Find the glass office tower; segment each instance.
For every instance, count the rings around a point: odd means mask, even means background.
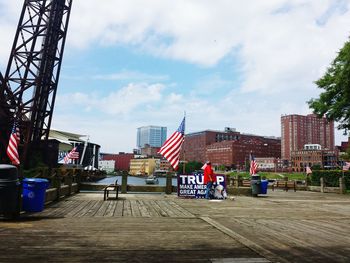
[[[145,127],[141,127],[137,128],[137,146],[139,149],[144,147],[147,143],[150,147],[161,147],[165,141],[167,136],[167,129],[166,127],[154,126],[143,126]]]

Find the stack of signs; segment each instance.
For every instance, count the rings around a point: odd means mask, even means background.
[[[205,198],[206,189],[206,185],[204,183],[204,177],[202,173],[194,173],[196,174],[186,175],[178,175],[178,180],[177,189],[178,195],[179,197],[194,198]],[[226,195],[226,176],[221,174],[216,174],[216,188],[220,190],[221,193],[225,193]],[[225,196],[221,197],[225,199]]]

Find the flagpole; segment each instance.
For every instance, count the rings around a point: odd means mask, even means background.
[[[183,173],[184,175],[186,170],[185,169],[186,162],[185,159],[185,152],[184,150],[183,159],[184,159],[183,162]]]
[[[186,164],[185,153],[185,149],[183,152],[183,174],[187,173],[186,172],[185,168]],[[184,118],[186,118],[186,111],[184,111]],[[185,129],[184,131],[184,138],[185,136]]]

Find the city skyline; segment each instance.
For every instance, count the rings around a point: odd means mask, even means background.
[[[131,152],[135,145],[136,127],[151,125],[167,127],[169,135],[176,130],[186,110],[186,133],[210,129],[221,130],[225,127],[235,127],[239,132],[267,136],[281,137],[280,117],[284,114],[295,114],[306,115],[311,113],[306,101],[319,95],[320,91],[313,82],[321,77],[349,36],[350,18],[350,0],[330,1],[313,1],[309,0],[287,1],[259,1],[253,5],[246,1],[153,1],[149,3],[136,1],[114,1],[102,2],[97,5],[95,1],[73,1],[73,4],[51,128],[79,134],[89,135],[90,141],[100,145],[103,152]],[[0,0],[0,28],[2,35],[0,42],[0,72],[5,72],[15,32],[23,2]],[[348,139],[336,130],[335,145]]]

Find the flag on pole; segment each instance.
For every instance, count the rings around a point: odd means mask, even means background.
[[[64,158],[64,163],[67,164],[70,159],[79,159],[79,152],[77,151],[77,147],[74,147]]]
[[[350,162],[345,162],[343,167],[342,168],[343,171],[348,171],[350,167]]]
[[[255,160],[254,156],[251,153],[250,155],[250,175],[255,175],[257,171],[258,165]]]
[[[178,129],[165,141],[163,145],[160,149],[158,153],[165,157],[174,169],[175,171],[178,169],[180,153],[181,147],[183,143],[184,139],[185,125],[185,117],[184,117]]]
[[[312,172],[311,168],[308,166],[306,168],[306,174],[311,174]]]
[[[9,142],[7,149],[7,154],[11,161],[13,165],[19,165],[20,163],[18,151],[18,146],[20,138],[20,135],[18,126],[16,121],[15,121],[12,129],[10,137]]]

